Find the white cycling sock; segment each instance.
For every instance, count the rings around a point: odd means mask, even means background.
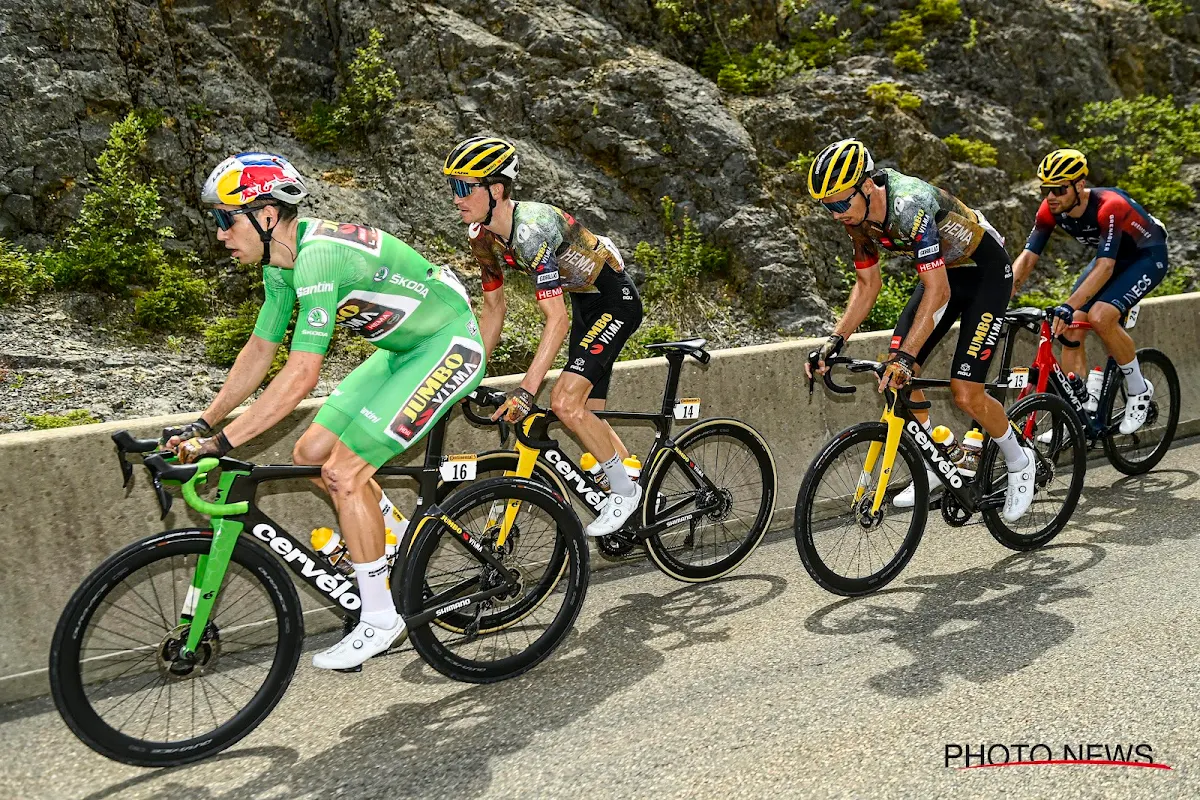
[[[1002,436],[994,440],[1004,456],[1008,472],[1018,472],[1028,466],[1029,461],[1012,429],[1008,427]]]
[[[1128,364],[1118,365],[1125,379],[1126,391],[1129,396],[1137,395],[1145,393],[1148,389],[1147,385],[1141,372],[1139,363],[1136,357]]]
[[[619,452],[610,459],[602,464],[602,468],[609,481],[611,492],[625,496],[630,497],[636,494],[636,487],[630,479]]]
[[[382,557],[372,562],[354,565],[355,576],[362,602],[360,619],[375,627],[382,628],[394,628],[398,616],[392,599],[387,580],[389,568],[386,557]]]
[[[385,529],[391,528],[395,534],[398,521],[403,522],[405,518],[394,505],[387,496],[381,489],[381,497],[379,505],[385,524]]]
[[[925,421],[921,422],[918,420],[928,435],[932,436],[933,427],[931,423],[931,418],[927,417]]]

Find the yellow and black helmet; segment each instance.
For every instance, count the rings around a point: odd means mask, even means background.
[[[1037,175],[1043,185],[1052,186],[1064,186],[1086,177],[1088,173],[1087,160],[1083,153],[1077,150],[1067,148],[1053,151],[1044,157],[1038,166]]]
[[[868,149],[860,140],[850,138],[835,142],[824,149],[813,161],[810,167],[808,179],[809,192],[814,199],[820,201],[851,188],[858,186],[874,169],[873,159]]]
[[[497,182],[502,180],[515,181],[518,176],[519,165],[515,147],[512,143],[498,137],[476,136],[462,141],[451,150],[444,162],[443,171],[445,176],[478,178],[487,183]]]

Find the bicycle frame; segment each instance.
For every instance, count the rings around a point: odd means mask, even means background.
[[[238,538],[248,531],[249,538],[278,556],[300,580],[333,602],[338,612],[356,623],[362,602],[352,581],[324,563],[310,548],[255,506],[254,501],[259,485],[272,480],[319,477],[321,466],[256,465],[230,458],[206,458],[197,463],[193,477],[180,485],[187,503],[212,520],[213,540],[208,554],[199,556],[190,588],[186,594],[178,626],[191,626],[181,655],[185,660],[196,653],[202,640]],[[416,478],[420,487],[417,504],[391,572],[392,581],[402,579],[410,547],[427,524],[444,525],[456,534],[450,538],[479,560],[495,568],[500,576],[509,573],[491,551],[444,513],[437,504],[426,499],[436,497],[445,425],[444,419],[429,434],[424,462],[418,467],[381,467],[376,474],[382,476],[402,475]],[[431,598],[425,611],[404,619],[408,628],[424,624],[460,605],[475,604],[511,590],[511,581],[463,596],[478,579],[466,579]],[[205,501],[197,494],[197,482],[206,481],[208,472],[221,468],[216,502]]]
[[[517,438],[518,467],[504,474],[528,478],[532,477],[535,462],[540,458],[562,479],[567,490],[595,514],[599,514],[607,496],[606,492],[548,436],[547,429],[558,420],[553,412],[538,409],[522,422],[524,437]],[[658,462],[665,458],[676,458],[695,489],[716,490],[716,486],[671,438],[679,382],[685,353],[680,352],[667,353],[668,372],[661,411],[657,413],[610,411],[593,411],[601,419],[623,419],[650,422],[655,426],[655,437],[638,482],[644,490]],[[613,535],[632,541],[646,539],[711,511],[717,506],[699,506],[691,512],[676,514],[693,500],[683,499],[658,511],[668,518],[645,527],[635,520],[626,530]],[[519,507],[519,501],[511,501],[505,515],[501,536],[507,532]]]

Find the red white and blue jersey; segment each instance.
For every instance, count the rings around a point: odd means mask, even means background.
[[[1082,216],[1075,218],[1066,213],[1051,214],[1047,200],[1043,200],[1038,210],[1034,226],[1024,248],[1040,256],[1055,226],[1059,226],[1083,245],[1097,247],[1096,258],[1111,258],[1122,264],[1135,260],[1145,248],[1165,245],[1167,235],[1163,224],[1121,189],[1096,187],[1091,189],[1087,206]]]

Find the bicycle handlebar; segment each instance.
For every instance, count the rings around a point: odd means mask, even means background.
[[[857,391],[857,387],[837,384],[832,377],[832,367],[844,364],[851,373],[872,372],[882,378],[886,364],[875,361],[854,359],[844,356],[835,356],[824,362],[828,370],[823,375],[825,385],[833,392],[841,394],[851,394]],[[912,410],[925,410],[931,408],[931,403],[927,401],[915,401],[908,397],[914,389],[906,386],[898,395],[906,407]],[[809,385],[811,394],[815,380],[810,378]]]
[[[167,463],[176,457],[170,450],[159,450],[159,441],[151,439],[137,439],[123,429],[111,437],[117,446],[123,478],[123,487],[127,485],[132,476],[132,464],[125,457],[127,453],[143,453],[142,465],[148,469],[161,510],[160,519],[165,518],[172,505],[172,496],[165,490],[164,482],[178,483],[187,504],[201,514],[211,517],[233,516],[247,513],[249,508],[247,500],[234,503],[215,503],[202,499],[197,492],[197,483],[207,480],[208,473],[220,466],[220,460],[212,457],[202,459],[194,464]]]

